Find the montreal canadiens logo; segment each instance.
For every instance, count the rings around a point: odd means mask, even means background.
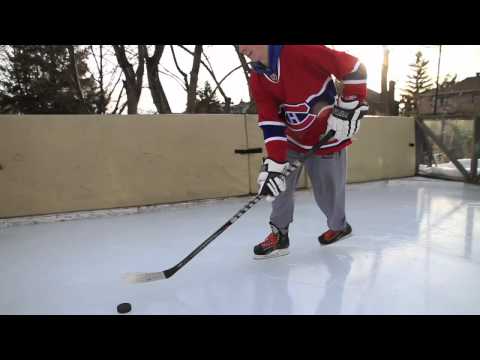
[[[316,116],[310,113],[310,106],[305,103],[301,103],[303,104],[291,105],[287,104],[283,105],[283,110],[285,114],[286,120],[288,124],[290,129],[294,131],[301,131],[306,129],[310,127],[314,123]]]

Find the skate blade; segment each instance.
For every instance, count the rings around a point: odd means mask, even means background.
[[[261,260],[273,258],[287,255],[289,254],[289,250],[287,249],[278,249],[280,250],[276,250],[267,255],[254,255],[254,259],[257,260]]]

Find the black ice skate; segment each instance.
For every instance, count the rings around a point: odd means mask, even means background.
[[[289,246],[288,229],[280,231],[276,226],[270,223],[272,231],[263,242],[259,244],[254,247],[254,259],[263,259],[287,255],[289,252],[288,248]]]
[[[323,245],[327,245],[335,242],[343,238],[349,237],[351,235],[352,231],[352,230],[351,226],[347,223],[347,225],[345,229],[340,231],[328,230],[324,233],[318,238],[319,242]]]

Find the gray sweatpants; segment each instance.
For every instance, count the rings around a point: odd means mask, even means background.
[[[346,150],[344,149],[339,152],[323,156],[313,156],[305,161],[304,166],[311,181],[314,195],[316,203],[327,218],[327,223],[330,230],[342,230],[346,227],[345,206],[346,164]],[[294,205],[294,194],[302,168],[300,167],[287,178],[287,187],[286,191],[280,194],[272,203],[272,212],[270,218],[270,222],[281,229],[285,229],[293,221]],[[298,159],[301,155],[292,151],[288,151],[288,162]]]

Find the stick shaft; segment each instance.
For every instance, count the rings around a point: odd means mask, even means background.
[[[234,215],[214,233],[209,237],[175,266],[165,271],[165,278],[172,276],[200,252],[209,244],[221,234],[242,216],[263,198],[263,195],[256,195],[255,197]],[[304,161],[315,153],[333,137],[335,132],[331,129],[322,139],[298,160],[291,164],[291,165],[287,171],[286,176],[288,176],[302,165]]]

